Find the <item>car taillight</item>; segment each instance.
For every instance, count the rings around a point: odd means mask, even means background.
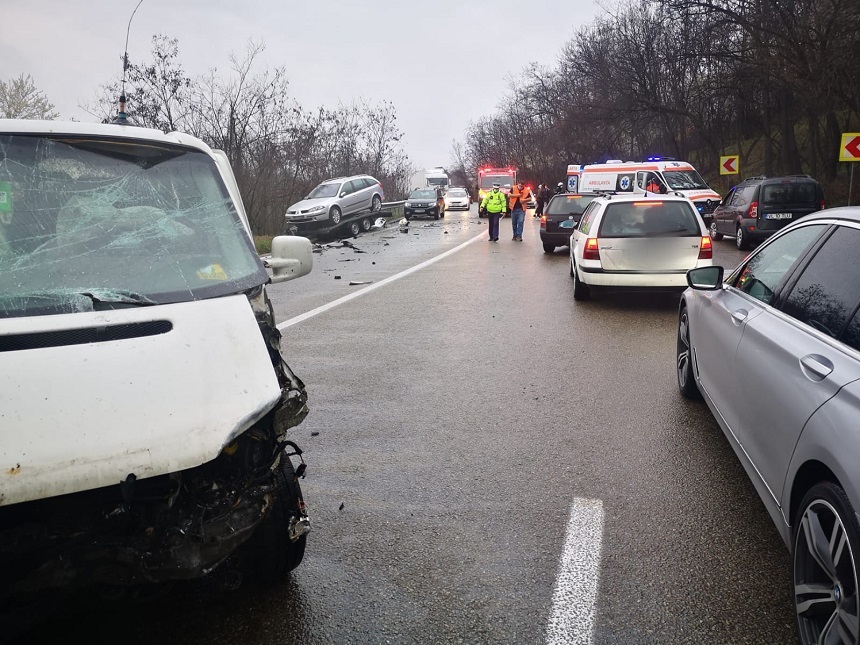
[[[748,217],[753,219],[757,218],[758,214],[758,203],[756,202],[752,202],[750,206],[749,211]]]
[[[583,260],[600,260],[598,242],[597,238],[588,238],[586,241],[585,246],[583,250]]]
[[[546,229],[546,223],[547,222],[546,215],[542,215],[540,219],[540,228]]]
[[[821,210],[825,209],[826,205],[825,199],[824,201],[823,198],[820,202],[820,206]]]
[[[709,236],[702,236],[700,242],[700,249],[698,259],[702,260],[707,259],[712,259],[713,255],[712,242]]]

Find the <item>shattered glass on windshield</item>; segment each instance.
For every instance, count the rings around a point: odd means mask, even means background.
[[[268,279],[211,158],[205,152],[175,145],[146,143],[127,139],[104,139],[64,136],[24,136],[0,135],[0,317],[91,311],[100,307],[134,306],[185,301],[230,294],[260,285]]]

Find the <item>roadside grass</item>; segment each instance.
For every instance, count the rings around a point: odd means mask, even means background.
[[[268,254],[271,253],[271,245],[273,236],[264,236],[254,235],[254,241],[257,253],[260,255]]]

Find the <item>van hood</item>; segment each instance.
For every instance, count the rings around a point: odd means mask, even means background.
[[[721,200],[720,195],[712,190],[681,190],[682,193],[688,198],[693,201],[700,200]]]
[[[279,401],[282,391],[248,298],[241,294],[216,299],[127,309],[0,320],[0,338],[21,344],[11,351],[7,341],[0,353],[0,506],[118,484],[133,473],[139,480],[198,466],[217,457],[224,446],[258,420]]]

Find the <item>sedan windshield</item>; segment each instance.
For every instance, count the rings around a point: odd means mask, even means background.
[[[319,185],[308,195],[308,199],[327,198],[339,195],[340,183],[325,183]]]
[[[410,194],[409,199],[416,200],[414,199],[432,200],[436,200],[436,194],[435,190],[415,190]]]
[[[663,174],[667,182],[670,189],[677,190],[690,190],[707,189],[709,188],[696,170],[665,170]]]
[[[212,158],[204,152],[182,146],[139,141],[61,136],[0,135],[0,192],[6,195],[6,205],[0,213],[0,317],[88,311],[101,306],[128,306],[187,301],[239,292],[264,283],[269,277],[254,250]]]

